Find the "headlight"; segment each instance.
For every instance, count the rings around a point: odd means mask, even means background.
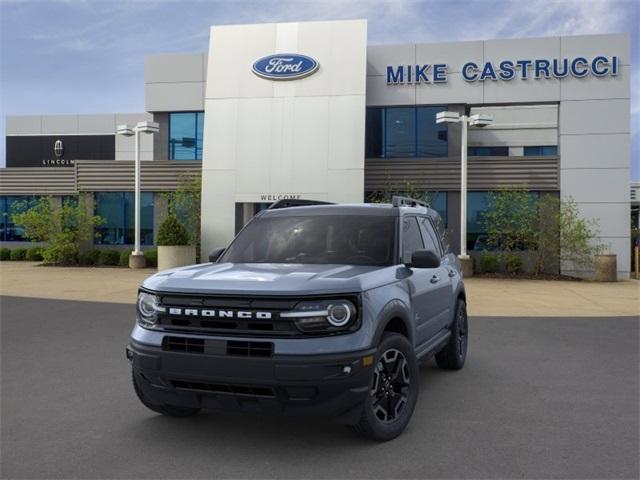
[[[347,330],[355,327],[357,320],[357,311],[353,302],[345,299],[332,300],[304,301],[298,304],[293,311],[281,313],[279,317],[293,319],[298,329],[306,333],[329,333]]]
[[[152,327],[156,324],[158,319],[157,314],[160,312],[165,312],[165,308],[160,305],[160,300],[158,296],[144,292],[139,292],[137,304],[137,319],[139,324],[144,327]]]

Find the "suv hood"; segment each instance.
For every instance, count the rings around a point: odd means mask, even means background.
[[[275,295],[310,295],[328,293],[357,293],[384,285],[396,281],[396,272],[399,267],[300,264],[234,264],[230,263],[214,264],[208,263],[159,272],[144,281],[142,287],[155,291],[189,293],[220,294]]]

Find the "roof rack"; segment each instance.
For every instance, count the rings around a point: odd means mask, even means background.
[[[333,202],[319,201],[314,200],[298,199],[282,199],[277,201],[268,207],[268,209],[280,209],[284,208],[304,206],[321,205],[333,205]]]
[[[407,197],[394,195],[392,198],[392,207],[400,207],[402,206],[415,207],[421,206],[427,208],[430,206],[426,202],[419,200],[414,199]]]

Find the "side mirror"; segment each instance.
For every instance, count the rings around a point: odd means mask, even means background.
[[[420,249],[414,251],[411,259],[411,263],[405,266],[411,268],[436,268],[440,266],[440,259],[438,255],[430,250]]]
[[[211,263],[215,263],[225,250],[225,248],[216,248],[211,252],[209,256],[209,260]]]

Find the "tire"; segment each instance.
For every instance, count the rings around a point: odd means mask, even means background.
[[[132,369],[132,381],[135,392],[142,404],[149,409],[157,413],[172,417],[188,417],[197,414],[200,410],[200,408],[183,407],[164,404],[162,405],[154,404],[148,401],[139,385],[136,373]]]
[[[449,341],[442,350],[435,355],[435,359],[438,367],[447,370],[458,370],[463,368],[466,358],[468,342],[468,321],[467,317],[466,304],[464,300],[458,299],[455,316],[451,328],[451,336]]]
[[[376,353],[375,367],[372,373],[370,392],[365,399],[361,416],[357,424],[352,426],[353,430],[359,434],[376,441],[388,441],[398,436],[403,432],[410,420],[417,401],[419,389],[419,368],[412,346],[404,336],[396,333],[385,333]]]

